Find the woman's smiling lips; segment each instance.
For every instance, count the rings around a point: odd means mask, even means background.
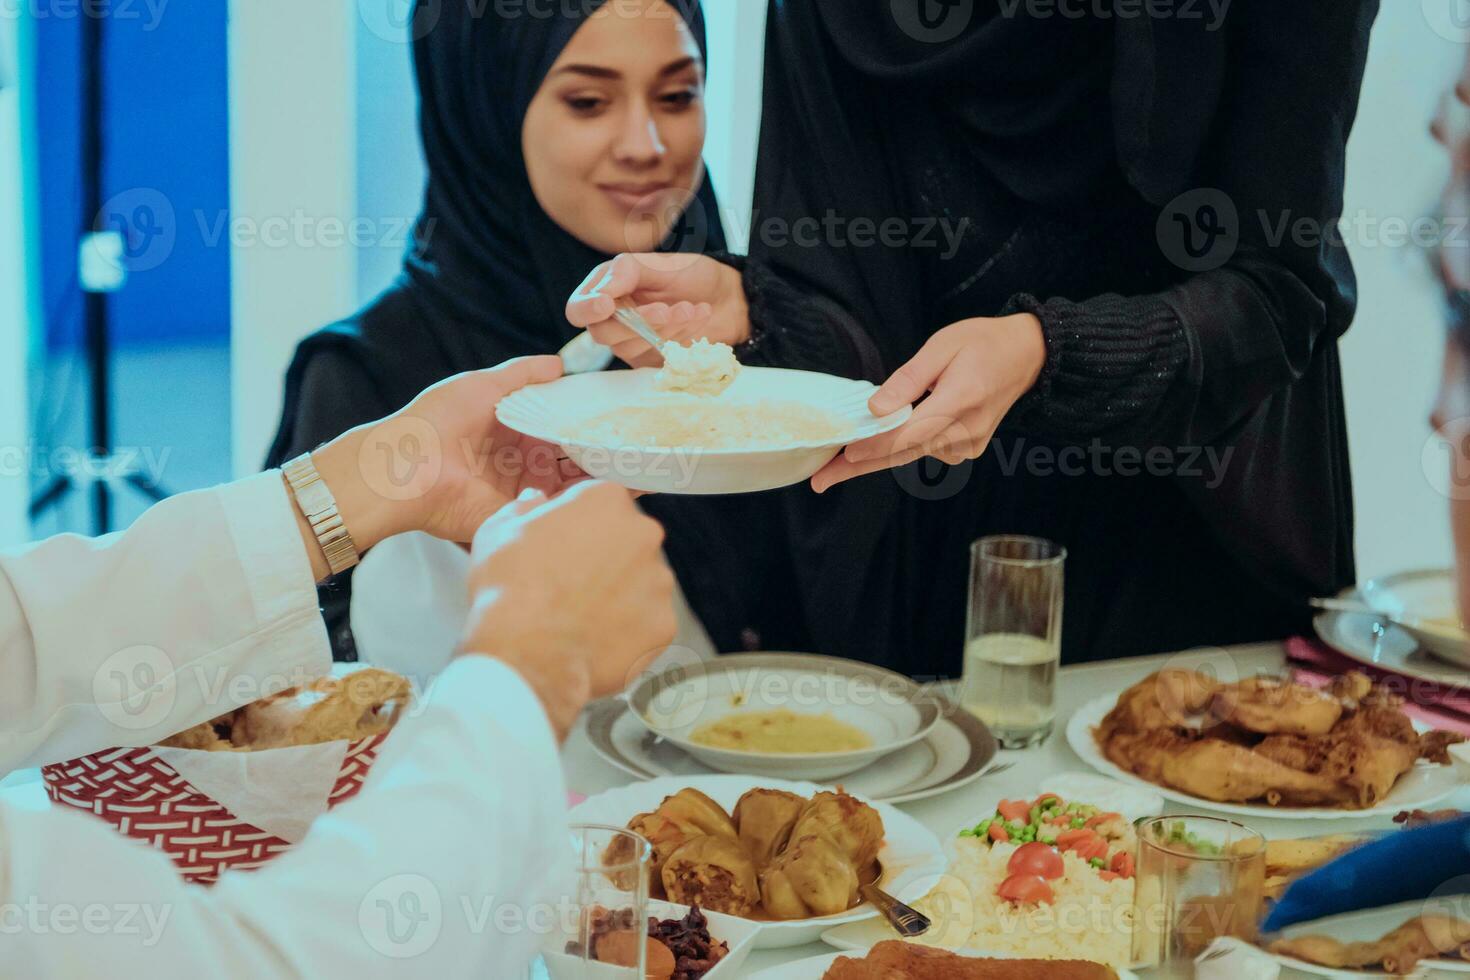
[[[632,212],[641,206],[646,207],[658,204],[657,198],[671,189],[674,184],[667,182],[651,182],[649,183],[633,183],[599,184],[599,188],[624,210]]]

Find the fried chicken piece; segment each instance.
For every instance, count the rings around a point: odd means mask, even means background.
[[[855,868],[863,868],[875,860],[885,835],[882,818],[874,808],[840,790],[836,792],[821,792],[815,795],[802,811],[791,831],[790,838],[796,840],[814,836],[824,837],[834,844],[848,859]]]
[[[1268,805],[1323,805],[1343,802],[1344,789],[1336,779],[1299,770],[1275,761],[1249,748],[1212,739],[1193,743],[1163,757],[1161,766],[1162,782],[1196,796],[1218,802],[1246,802],[1263,798]]]
[[[674,851],[662,869],[662,883],[670,901],[747,918],[762,901],[755,866],[739,841],[733,836],[707,835],[692,839]]]
[[[1328,693],[1344,702],[1346,707],[1354,707],[1356,703],[1366,698],[1373,689],[1374,685],[1371,678],[1362,672],[1352,671],[1332,679],[1327,688]]]
[[[1420,736],[1393,697],[1369,695],[1328,734],[1320,737],[1276,736],[1265,739],[1255,750],[1258,754],[1280,764],[1334,779],[1343,784],[1346,804],[1360,809],[1377,805],[1426,751],[1432,757],[1444,754],[1445,747],[1464,739],[1451,733],[1429,733],[1437,737]]]
[[[1419,757],[1435,764],[1448,765],[1452,762],[1448,752],[1449,746],[1461,744],[1466,741],[1465,736],[1455,733],[1439,730],[1435,730],[1419,735]]]
[[[810,836],[795,841],[779,855],[760,877],[761,895],[765,911],[776,918],[789,920],[838,914],[857,904],[859,883],[856,869],[846,854],[826,837]]]
[[[841,957],[829,968],[822,980],[1117,980],[1117,973],[1104,965],[1082,961],[1052,960],[988,959],[962,957],[952,952],[896,941],[886,941],[875,945],[864,960]]]
[[[1381,966],[1384,971],[1395,974],[1408,974],[1423,959],[1456,953],[1470,940],[1470,922],[1443,916],[1424,916],[1409,921],[1378,941],[1345,943],[1325,936],[1309,936],[1273,942],[1270,947],[1271,952],[1336,969]]]
[[[1165,783],[1164,770],[1167,760],[1200,740],[1174,729],[1166,728],[1137,733],[1118,732],[1102,744],[1103,753],[1115,764],[1152,783]]]
[[[1343,714],[1343,704],[1330,694],[1304,686],[1267,678],[1256,678],[1219,689],[1209,706],[1211,715],[1222,722],[1258,734],[1289,734],[1305,736],[1324,735],[1331,731]]]
[[[1097,732],[1100,742],[1106,743],[1116,733],[1142,733],[1150,731],[1183,727],[1203,713],[1222,685],[1204,674],[1177,669],[1157,672],[1122,693],[1115,706],[1103,720]]]
[[[746,847],[759,870],[764,870],[787,845],[794,825],[808,803],[809,799],[790,792],[756,788],[745,793],[737,803],[733,815],[739,838]]]

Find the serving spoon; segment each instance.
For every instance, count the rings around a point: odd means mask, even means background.
[[[598,373],[610,367],[616,357],[611,349],[599,343],[586,331],[580,333],[559,351],[567,375]],[[615,317],[663,356],[663,346],[665,342],[631,303],[623,299],[614,313]]]
[[[932,927],[932,921],[926,916],[910,906],[900,901],[877,886],[877,873],[875,870],[872,881],[859,881],[859,894],[882,913],[893,928],[904,938],[913,938],[926,934]],[[995,775],[1015,767],[1015,761],[993,765],[984,771],[982,777]]]
[[[626,299],[620,301],[613,314],[616,319],[650,345],[667,361],[664,351],[665,340],[657,333],[633,304]]]
[[[924,934],[930,930],[932,923],[929,918],[886,892],[877,886],[876,868],[873,881],[859,882],[859,894],[883,914],[893,928],[904,938],[914,938]]]

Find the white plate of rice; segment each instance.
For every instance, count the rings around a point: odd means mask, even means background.
[[[727,391],[713,397],[658,390],[656,368],[577,375],[520,390],[500,402],[496,416],[512,430],[557,445],[587,474],[640,491],[693,495],[759,492],[804,482],[834,458],[844,446],[898,428],[912,416],[911,407],[879,419],[868,410],[868,402],[877,389],[869,383],[804,371],[742,367]]]
[[[1054,903],[1020,906],[998,898],[996,890],[1010,875],[1007,866],[1018,845],[1006,843],[991,845],[974,837],[950,840],[951,863],[947,872],[933,880],[930,892],[912,904],[931,918],[935,927],[914,942],[971,954],[1013,958],[1081,960],[1103,963],[1120,971],[1131,965],[1134,879],[1103,880],[1092,866],[1071,852],[1062,855],[1066,870],[1062,878],[1050,881],[1055,897]],[[883,920],[870,920],[828,930],[821,938],[830,945],[843,950],[865,951],[879,942],[897,937]]]

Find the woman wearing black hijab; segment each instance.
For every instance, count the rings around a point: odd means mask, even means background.
[[[1320,4],[1234,3],[1223,16],[1156,4],[1119,13],[919,0],[776,0],[771,4],[752,255],[740,276],[713,260],[672,268],[654,258],[623,258],[596,268],[569,304],[567,316],[605,342],[627,341],[610,314],[616,297],[712,302],[711,338],[747,345],[747,360],[887,381],[874,410],[924,399],[899,437],[852,448],[805,488],[784,497],[798,593],[815,650],[886,664],[918,676],[960,670],[969,541],[989,533],[1039,534],[1069,546],[1063,657],[1075,661],[1278,638],[1309,628],[1304,601],[1353,581],[1352,505],[1337,345],[1355,310],[1355,280],[1335,224],[1341,212],[1345,144],[1354,116],[1376,0]],[[953,247],[933,236],[934,225],[959,230]],[[926,452],[952,466],[911,462]],[[894,234],[872,232],[897,218]]]
[[[287,373],[284,415],[267,464],[277,465],[359,424],[396,412],[422,390],[447,377],[525,355],[554,353],[577,334],[563,316],[564,301],[589,266],[626,249],[692,252],[725,247],[716,201],[703,169],[705,32],[701,7],[690,0],[512,6],[461,0],[421,0],[415,10],[413,52],[420,97],[420,126],[428,173],[425,201],[402,277],[365,309],[303,341]],[[703,520],[719,503],[649,502],[666,524],[690,526],[670,542],[676,570],[682,565],[677,547],[719,547],[706,539],[728,523]],[[343,579],[323,588],[323,602],[338,659],[355,659],[348,621],[350,581]],[[643,311],[673,334],[698,328],[700,311],[691,304],[672,304]],[[405,467],[417,450],[405,445]]]

